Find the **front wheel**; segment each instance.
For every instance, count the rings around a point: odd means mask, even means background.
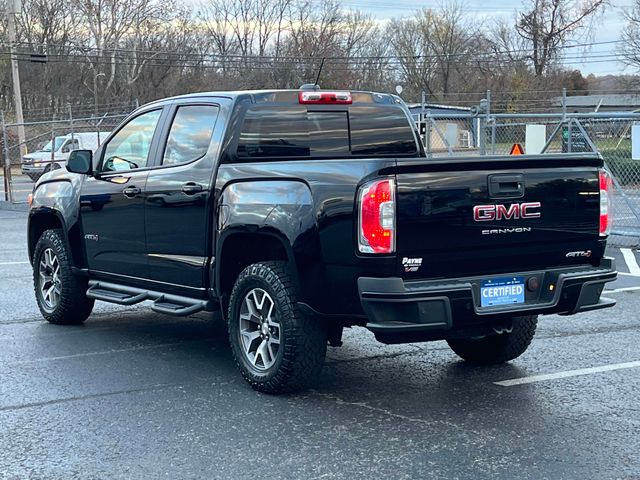
[[[73,274],[71,263],[71,255],[68,250],[61,230],[57,229],[45,231],[39,239],[34,250],[33,261],[33,271],[35,295],[40,310],[44,318],[51,323],[65,325],[81,324],[87,319],[93,309],[94,301],[86,297],[87,281]]]
[[[50,172],[62,168],[56,163],[51,163],[45,167],[43,174],[49,173]]]
[[[230,342],[236,363],[246,381],[256,390],[266,393],[275,394],[299,390],[309,385],[319,374],[324,362],[327,346],[327,333],[320,321],[304,316],[297,307],[296,289],[289,273],[286,262],[265,262],[251,265],[243,270],[238,277],[231,294],[228,317],[228,326]]]
[[[446,340],[450,347],[455,353],[467,362],[478,364],[497,364],[512,360],[523,354],[529,346],[535,334],[538,316],[513,317],[511,331],[479,338],[459,339]]]

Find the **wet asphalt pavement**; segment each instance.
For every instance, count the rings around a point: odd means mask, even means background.
[[[381,345],[364,329],[346,331],[344,348],[331,348],[320,381],[314,389],[295,395],[272,397],[253,392],[241,378],[233,364],[223,323],[204,315],[180,319],[159,315],[142,306],[128,309],[99,303],[87,323],[78,327],[59,327],[43,323],[35,305],[25,244],[26,213],[0,210],[0,479],[284,478],[299,479],[330,478],[593,479],[640,479],[640,368],[628,363],[640,361],[640,290],[608,293],[619,301],[617,308],[570,317],[543,317],[531,349],[511,364],[487,368],[467,367],[442,342],[396,346]],[[514,386],[495,385],[497,381],[627,363],[629,367]],[[611,288],[633,288],[640,285],[639,277],[626,275]]]

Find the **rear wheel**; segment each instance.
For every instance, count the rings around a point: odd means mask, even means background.
[[[89,317],[95,301],[86,297],[87,281],[73,274],[70,260],[71,256],[67,249],[62,232],[58,229],[52,229],[44,232],[38,241],[34,250],[33,263],[34,288],[38,306],[44,318],[51,323],[65,325],[70,325],[82,323]]]
[[[250,265],[240,273],[231,294],[228,318],[228,327],[231,346],[236,363],[245,379],[255,390],[273,394],[288,392],[301,389],[307,386],[319,375],[325,359],[327,344],[327,331],[318,320],[304,316],[297,308],[296,290],[285,262],[266,262]]]
[[[528,348],[535,334],[538,316],[513,317],[511,331],[503,331],[503,333],[478,338],[460,339],[453,339],[447,341],[451,349],[459,356],[468,362],[478,364],[495,364],[510,361],[522,355]]]

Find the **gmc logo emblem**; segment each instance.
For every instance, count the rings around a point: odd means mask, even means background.
[[[506,220],[527,219],[541,218],[541,214],[539,210],[541,207],[541,202],[529,202],[527,203],[515,203],[508,206],[502,204],[490,205],[478,205],[473,207],[473,216],[475,222],[480,222]]]

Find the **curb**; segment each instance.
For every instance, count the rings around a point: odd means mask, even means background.
[[[0,211],[8,211],[23,212],[27,212],[28,210],[28,205],[25,203],[12,203],[5,201],[0,201]]]

